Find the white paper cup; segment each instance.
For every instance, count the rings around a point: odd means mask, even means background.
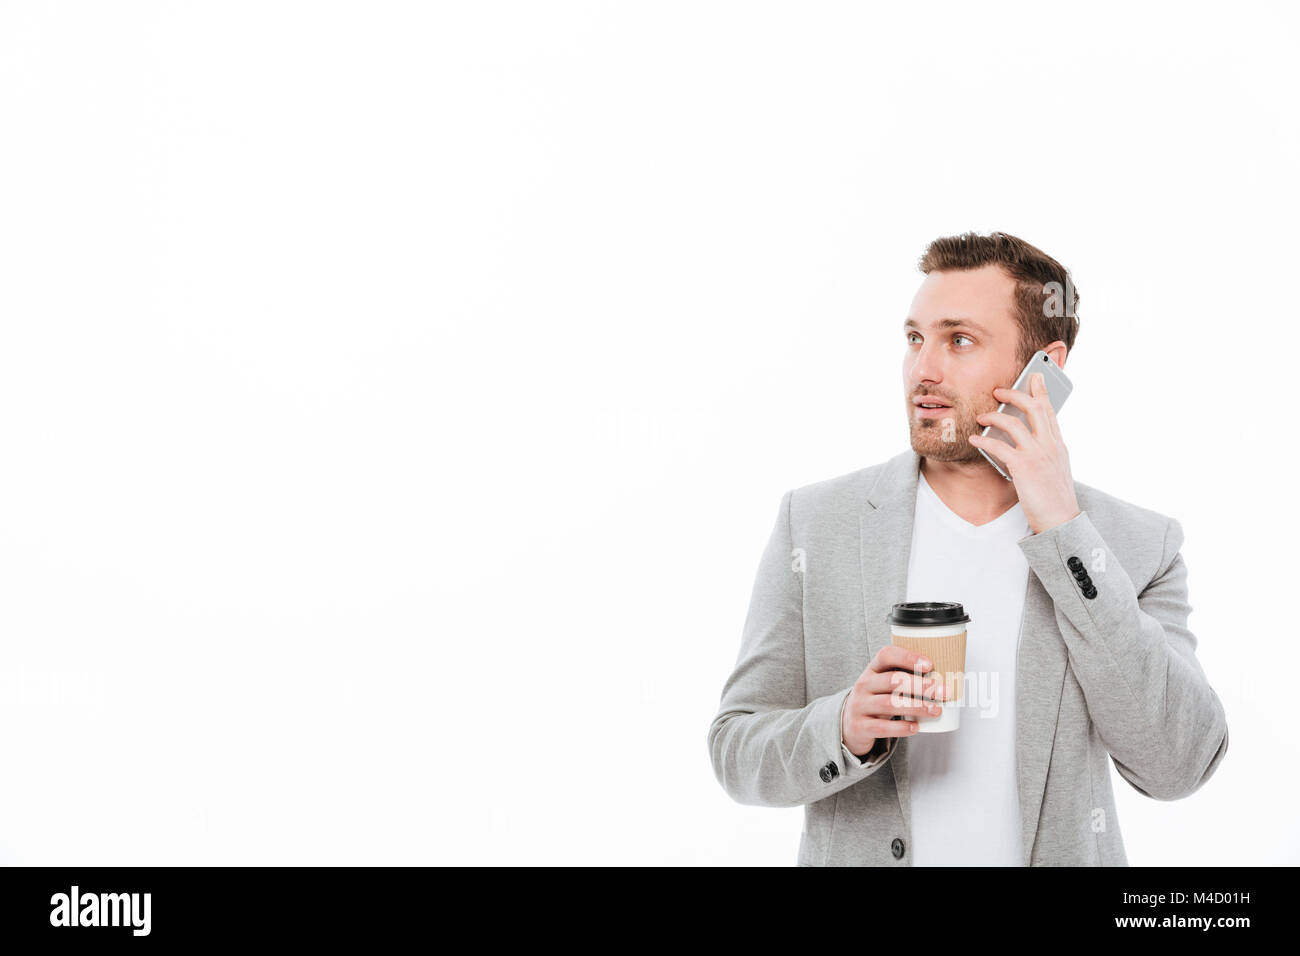
[[[959,729],[962,703],[961,696],[964,683],[967,626],[969,619],[963,612],[960,604],[929,602],[915,602],[896,606],[890,621],[892,643],[918,652],[931,661],[934,667],[923,676],[941,676],[946,694],[951,699],[936,701],[943,709],[940,715],[926,714],[906,719],[918,721],[918,733],[950,732]],[[928,619],[937,623],[905,625],[894,622],[902,618],[909,618],[914,621]],[[952,619],[950,623],[938,623],[946,618]]]

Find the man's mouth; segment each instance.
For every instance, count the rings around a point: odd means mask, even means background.
[[[925,401],[924,402],[913,399],[912,404],[916,410],[915,415],[919,418],[938,418],[942,417],[947,413],[952,410],[952,406],[946,403]]]

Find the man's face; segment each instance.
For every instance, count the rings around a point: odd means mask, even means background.
[[[975,416],[999,408],[991,392],[996,387],[1010,387],[1021,370],[1019,359],[1019,327],[1013,317],[1015,281],[994,264],[975,270],[928,273],[913,301],[906,326],[903,371],[905,397],[912,447],[921,456],[943,461],[986,461],[967,438],[983,429]],[[913,403],[923,397],[950,407],[926,410]]]

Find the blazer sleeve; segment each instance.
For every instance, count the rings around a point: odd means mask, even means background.
[[[803,572],[793,557],[795,547],[791,526],[794,490],[784,494],[771,535],[760,560],[734,669],[723,685],[719,709],[708,730],[708,742],[714,774],[728,795],[742,804],[789,808],[821,800],[873,773],[886,764],[895,747],[871,755],[865,762],[847,751],[842,740],[841,709],[852,689],[851,685],[834,693],[809,700],[806,688],[803,619]]]
[[[1084,693],[1090,716],[1120,775],[1141,794],[1159,800],[1176,800],[1192,794],[1212,776],[1228,750],[1228,728],[1224,709],[1196,657],[1197,638],[1189,629],[1188,572],[1181,551],[1184,535],[1179,522],[1168,518],[1158,570],[1146,587],[1135,586],[1084,511],[1066,523],[1020,540],[1031,566],[1053,598],[1058,624],[1067,649],[1070,666]],[[1086,597],[1067,563],[1072,555],[1078,557],[1097,591],[1093,598]]]

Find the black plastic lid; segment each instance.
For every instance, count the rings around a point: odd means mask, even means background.
[[[894,604],[890,617],[890,623],[909,627],[940,626],[969,622],[970,618],[965,613],[961,603],[929,602],[910,602]]]

